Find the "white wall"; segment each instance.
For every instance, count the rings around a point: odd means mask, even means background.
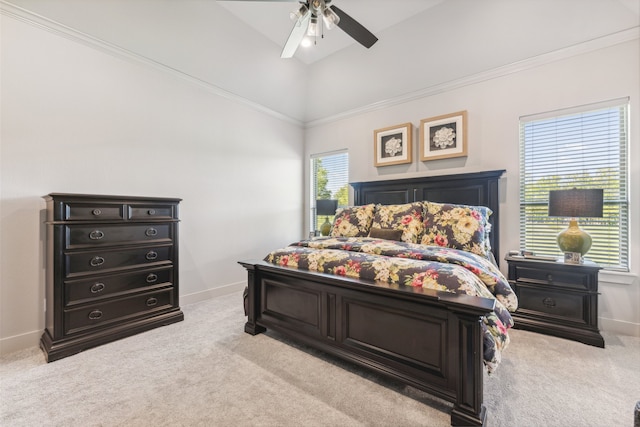
[[[345,148],[349,150],[350,165],[349,178],[352,182],[437,174],[502,169],[507,171],[501,181],[501,248],[503,252],[519,247],[518,212],[519,149],[518,126],[520,116],[623,97],[631,97],[630,159],[631,177],[631,274],[616,275],[607,273],[600,274],[600,289],[601,293],[599,311],[602,329],[622,332],[640,336],[640,284],[638,278],[640,271],[640,189],[637,184],[640,180],[640,87],[640,46],[636,36],[635,40],[557,60],[555,56],[488,74],[486,79],[479,78],[452,83],[440,90],[433,88],[433,95],[398,104],[391,102],[385,107],[309,127],[306,132],[306,155]],[[418,127],[421,119],[454,112],[468,110],[468,157],[427,162],[420,162],[418,152]],[[373,130],[406,122],[414,123],[414,162],[410,165],[389,166],[376,169],[373,165]],[[506,262],[501,262],[502,269],[506,274]]]
[[[0,180],[0,353],[37,344],[43,329],[44,270],[43,249],[43,195],[53,192],[182,197],[180,233],[180,291],[182,304],[244,286],[246,274],[236,261],[261,257],[275,246],[300,238],[302,231],[302,201],[303,129],[291,121],[284,121],[218,95],[201,86],[136,61],[123,59],[4,15],[0,20],[2,41]]]

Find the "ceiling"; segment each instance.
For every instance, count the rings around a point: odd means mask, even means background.
[[[396,25],[443,2],[443,0],[333,0],[331,4],[335,5],[357,21],[374,34],[378,34],[389,27]],[[288,14],[299,6],[298,1],[272,1],[218,0],[219,4],[245,23],[259,32],[279,46],[284,45],[294,25]],[[300,46],[296,52],[295,57],[306,64],[313,63],[347,47],[358,43],[339,28],[328,30],[324,28],[324,37],[316,40],[311,39],[312,44],[306,47]]]
[[[135,58],[185,78],[225,96],[243,100],[277,115],[304,124],[311,124],[414,94],[429,91],[513,64],[588,44],[594,48],[638,38],[640,23],[640,0],[332,0],[332,4],[339,7],[377,36],[379,41],[368,50],[336,27],[307,49],[299,48],[293,59],[280,59],[280,53],[293,26],[288,14],[297,7],[297,1],[183,0],[0,0],[0,6],[20,8],[27,21],[34,21],[37,27],[52,28],[65,36],[130,59]]]

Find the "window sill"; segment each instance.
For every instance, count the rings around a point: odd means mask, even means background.
[[[633,285],[638,280],[638,276],[632,273],[626,272],[622,272],[607,270],[601,270],[599,274],[599,283],[607,283],[623,285]]]

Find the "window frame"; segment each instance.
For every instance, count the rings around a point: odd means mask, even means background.
[[[626,97],[590,104],[520,117],[519,122],[520,175],[519,179],[520,245],[522,249],[531,250],[541,255],[562,256],[555,239],[557,233],[566,228],[569,222],[568,218],[547,217],[548,191],[556,189],[583,188],[605,188],[604,213],[604,218],[579,218],[579,225],[593,236],[594,244],[586,257],[596,261],[607,270],[629,271],[629,192],[630,188],[629,171],[629,139],[630,99]],[[611,126],[607,120],[616,123],[608,117],[604,118],[605,112],[617,119],[617,126]],[[618,131],[600,135],[598,131],[612,128]],[[575,157],[568,151],[572,146],[576,146]],[[616,145],[603,148],[602,141]],[[534,129],[541,135],[533,137],[530,132]],[[575,180],[579,174],[584,174],[580,181]],[[604,125],[597,122],[598,114]],[[578,123],[581,127],[569,128]],[[584,126],[594,123],[594,127]],[[551,129],[555,124],[558,129]]]

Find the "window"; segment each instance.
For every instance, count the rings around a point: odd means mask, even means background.
[[[321,199],[331,199],[338,200],[338,207],[348,206],[348,200],[349,189],[348,180],[348,154],[345,150],[341,152],[326,153],[311,156],[311,199],[310,204],[311,208],[310,217],[311,231],[316,230],[320,230],[320,225],[326,221],[333,222],[333,216],[322,216],[316,215],[316,200]]]
[[[603,218],[579,218],[579,226],[590,234],[593,240],[592,246],[586,257],[607,268],[628,271],[628,182],[627,159],[628,135],[628,98],[625,98],[576,108],[520,118],[520,247],[544,255],[562,255],[556,241],[556,235],[568,226],[568,219],[548,216],[549,191],[557,189],[572,189],[602,188],[604,192]]]

